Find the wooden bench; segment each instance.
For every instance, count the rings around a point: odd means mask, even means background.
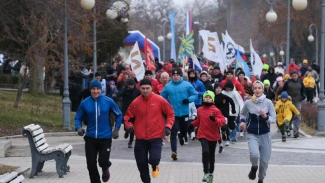
[[[56,162],[56,171],[60,178],[63,178],[63,175],[70,171],[70,167],[67,164],[73,148],[71,145],[65,143],[54,147],[50,147],[46,141],[44,133],[42,128],[38,125],[30,124],[32,125],[25,126],[22,133],[24,137],[27,137],[29,141],[31,151],[32,161],[32,167],[30,177],[31,178],[38,175],[39,172],[41,172],[45,161],[54,159]]]
[[[16,172],[10,172],[12,173],[8,173],[1,175],[0,176],[0,183],[19,183],[24,181],[24,176],[22,175],[20,175]]]

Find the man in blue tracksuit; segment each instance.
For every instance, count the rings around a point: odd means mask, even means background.
[[[100,82],[96,79],[91,82],[89,88],[92,95],[82,101],[76,113],[75,118],[75,130],[78,131],[78,135],[82,136],[86,133],[85,137],[84,135],[85,145],[85,150],[86,154],[87,166],[89,173],[91,183],[101,183],[99,173],[97,167],[97,153],[99,165],[102,169],[102,178],[103,182],[107,182],[110,178],[109,167],[111,166],[111,162],[109,160],[110,155],[112,138],[117,139],[119,135],[118,134],[122,121],[122,114],[116,103],[110,98],[101,94],[102,87]],[[116,120],[115,127],[112,133],[112,130],[109,118],[111,112],[116,116]],[[82,127],[82,121],[87,118],[87,127],[86,132]]]
[[[173,160],[177,160],[177,133],[181,145],[184,145],[184,136],[187,135],[187,123],[189,115],[189,103],[194,102],[198,96],[196,91],[192,85],[188,82],[184,81],[182,77],[182,72],[180,68],[172,70],[172,80],[166,85],[160,95],[165,98],[171,105],[174,111],[175,117],[175,121],[171,130],[171,146],[172,154],[171,156]],[[180,131],[180,133],[177,132]]]

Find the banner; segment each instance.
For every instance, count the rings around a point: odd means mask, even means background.
[[[250,61],[254,75],[255,76],[257,75],[259,79],[263,68],[263,64],[259,55],[257,54],[252,45],[252,41],[250,39]]]
[[[175,27],[174,12],[170,12],[169,15],[171,30],[172,35],[171,44],[171,53],[170,58],[176,61],[176,52],[175,37]],[[165,60],[164,61],[165,63]]]
[[[140,50],[139,49],[138,42],[136,42],[133,47],[127,60],[126,59],[126,63],[131,65],[131,69],[134,73],[136,77],[137,80],[139,81],[143,79],[145,74],[145,70],[141,56]]]
[[[156,67],[155,66],[155,60],[154,56],[153,51],[150,44],[147,39],[147,38],[146,36],[144,43],[144,49],[146,50],[144,50],[146,65],[150,70],[155,71]]]

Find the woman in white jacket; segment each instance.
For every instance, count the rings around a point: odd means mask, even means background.
[[[241,110],[244,105],[243,99],[242,98],[238,92],[236,91],[234,86],[232,82],[231,81],[227,81],[227,82],[224,86],[224,91],[222,91],[222,93],[232,98],[235,104],[236,109],[236,113],[231,113],[232,110],[229,110],[228,126],[232,131],[230,134],[230,139],[232,142],[236,142],[237,140],[237,131],[239,131],[239,126],[237,123],[237,118],[240,113]],[[229,145],[229,141],[226,141],[225,145],[227,146]],[[229,107],[231,108],[230,104]]]

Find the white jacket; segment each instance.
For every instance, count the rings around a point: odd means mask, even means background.
[[[234,89],[234,90],[228,92],[224,90],[223,89],[222,93],[228,96],[233,99],[233,100],[235,104],[236,109],[236,113],[234,115],[232,112],[231,106],[229,103],[229,115],[232,116],[238,116],[240,112],[244,105],[244,102],[242,98],[238,92]]]
[[[190,102],[192,103],[189,103],[189,120],[192,120],[192,117],[195,116],[197,117],[197,110],[194,102]]]
[[[274,72],[275,74],[280,73],[283,75],[284,75],[284,69],[285,68],[281,67],[278,66],[274,68]]]

